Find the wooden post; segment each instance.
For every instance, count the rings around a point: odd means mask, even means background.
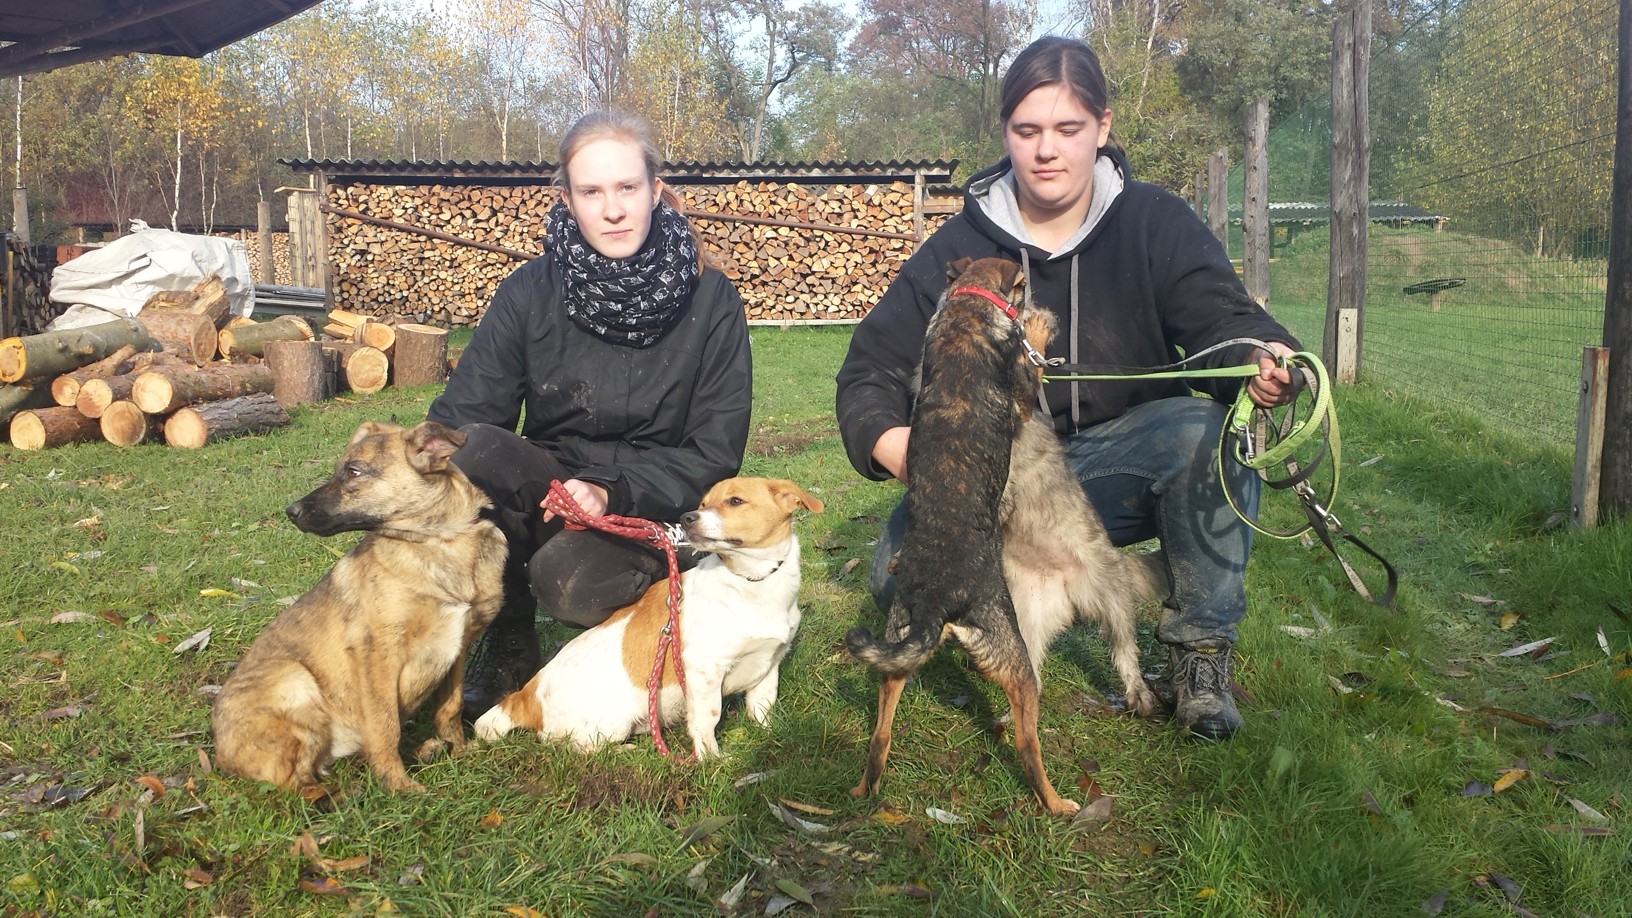
[[[1358,378],[1359,362],[1358,327],[1360,310],[1352,308],[1340,309],[1336,326],[1333,354],[1330,359],[1323,358],[1332,369],[1336,383],[1352,383]]]
[[[13,199],[13,232],[25,246],[31,242],[28,208],[28,196],[25,186],[19,185],[14,188]]]
[[[1266,95],[1255,100],[1248,107],[1245,118],[1245,174],[1242,215],[1243,249],[1243,277],[1248,295],[1267,309],[1270,295],[1269,272],[1268,195],[1268,99]]]
[[[924,214],[926,191],[925,177],[922,169],[916,169],[914,175],[913,207],[914,231],[918,243],[922,243],[926,237],[925,218]]]
[[[1206,218],[1208,227],[1223,245],[1228,256],[1228,150],[1220,149],[1209,156],[1208,165]]]
[[[1619,49],[1616,141],[1611,188],[1611,224],[1603,344],[1608,349],[1607,390],[1601,458],[1602,467],[1598,506],[1602,516],[1617,516],[1623,520],[1632,519],[1632,2],[1624,0],[1619,5],[1618,34]]]
[[[273,247],[273,239],[270,202],[263,200],[257,203],[257,235],[260,258],[257,283],[269,285],[275,284],[275,267]]]
[[[1572,485],[1571,517],[1574,528],[1590,528],[1598,524],[1604,452],[1605,412],[1609,387],[1610,351],[1604,347],[1583,347],[1575,458]]]
[[[1330,178],[1331,213],[1327,312],[1324,325],[1322,357],[1329,366],[1338,367],[1339,382],[1352,382],[1357,376],[1363,353],[1363,332],[1369,225],[1369,68],[1371,25],[1371,0],[1353,0],[1351,8],[1334,16],[1331,74],[1332,144]],[[1340,368],[1349,360],[1350,375],[1345,379]]]

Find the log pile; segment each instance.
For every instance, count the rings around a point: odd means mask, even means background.
[[[379,318],[406,317],[444,327],[475,325],[498,284],[526,260],[542,251],[545,219],[558,194],[553,187],[456,185],[397,186],[358,183],[330,186],[327,217],[336,304],[348,312]],[[902,182],[869,185],[739,182],[732,185],[675,185],[710,254],[740,291],[749,320],[760,322],[856,321],[866,314],[916,247],[912,185]],[[924,233],[933,232],[949,215],[926,215]]]
[[[274,279],[273,283],[279,285],[288,285],[292,283],[290,261],[289,234],[285,232],[273,232],[272,237],[272,250]],[[262,254],[260,250],[259,234],[252,230],[245,230],[238,233],[236,238],[245,246],[251,270],[250,276],[257,279],[261,277]]]
[[[35,258],[29,247],[13,234],[4,234],[4,247],[0,249],[0,337],[28,335],[43,331],[58,311],[48,299],[50,284],[50,268]]]
[[[329,328],[346,328],[345,337],[318,337],[304,319],[289,315],[259,323],[228,315],[220,281],[212,277],[190,291],[157,293],[134,320],[122,319],[96,326],[0,339],[0,429],[18,449],[35,450],[100,439],[122,447],[161,441],[180,448],[198,448],[228,437],[264,431],[289,424],[288,408],[345,393],[368,394],[386,387],[396,374],[389,352],[402,348],[406,358],[398,385],[427,385],[447,380],[446,330],[410,323],[391,325],[337,310],[327,318]],[[357,340],[382,341],[381,329],[390,336],[383,349]]]

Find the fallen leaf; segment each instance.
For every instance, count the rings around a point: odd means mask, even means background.
[[[802,819],[786,808],[772,801],[767,801],[769,808],[789,827],[806,833],[815,834],[829,831],[831,827],[818,823]]]
[[[784,798],[778,798],[779,802],[783,805],[791,809],[811,815],[824,816],[832,816],[835,812],[834,810],[795,801]]]
[[[324,876],[317,876],[313,877],[302,877],[299,881],[299,888],[304,891],[316,895],[349,895],[352,891],[330,877]]]
[[[1596,634],[1597,640],[1602,650],[1606,656],[1614,657],[1608,641],[1601,625],[1597,630]]]
[[[1497,656],[1509,658],[1528,655],[1547,648],[1558,638],[1554,636],[1519,645],[1500,652]]]
[[[161,779],[154,775],[150,774],[145,774],[135,778],[135,782],[152,792],[155,798],[161,797],[166,793],[166,789]]]
[[[840,575],[848,575],[855,567],[859,565],[861,559],[857,558],[851,558],[841,566]]]
[[[213,881],[213,875],[209,872],[201,869],[194,868],[183,871],[183,887],[188,890],[193,890],[209,886]]]
[[[1490,786],[1478,781],[1468,781],[1464,787],[1461,796],[1466,797],[1485,796],[1490,795],[1494,792]]]
[[[123,616],[112,610],[105,609],[99,610],[96,616],[118,627],[124,627],[126,622]]]
[[[775,771],[765,771],[752,773],[745,775],[734,782],[734,787],[739,789],[764,780],[775,774]]]
[[[485,830],[496,829],[502,825],[504,821],[504,816],[495,809],[490,809],[486,815],[479,821],[479,827]]]
[[[928,807],[925,811],[926,815],[938,822],[945,824],[956,824],[964,822],[964,818],[952,812],[942,809],[934,807]]]
[[[48,710],[36,716],[39,721],[50,722],[78,717],[89,708],[84,705],[67,705]]]
[[[1515,768],[1505,770],[1498,778],[1493,787],[1494,791],[1499,794],[1509,788],[1529,774],[1528,769]]]
[[[1073,828],[1080,828],[1098,825],[1109,821],[1113,813],[1113,797],[1103,796],[1082,807],[1072,818],[1070,824]]]
[[[50,563],[49,568],[57,570],[77,576],[81,573],[78,567],[65,561],[55,560]]]
[[[722,914],[729,914],[734,911],[744,892],[748,881],[751,875],[751,871],[746,873],[728,890],[717,899],[716,903]]]
[[[320,856],[318,842],[310,832],[305,832],[295,840],[290,851],[295,855],[316,859]]]
[[[202,650],[208,647],[214,628],[206,628],[195,633],[177,644],[172,650],[172,655],[179,655],[190,650]]]
[[[1506,709],[1486,706],[1482,706],[1474,710],[1501,717],[1523,724],[1537,728],[1556,732],[1561,729],[1559,725],[1541,718]]]
[[[1589,819],[1600,824],[1606,824],[1610,821],[1608,817],[1596,809],[1582,801],[1572,797],[1565,798],[1577,812]]]
[[[1368,790],[1362,792],[1362,804],[1371,816],[1381,817],[1383,815],[1379,804],[1374,795]]]
[[[1442,912],[1450,890],[1448,888],[1440,891],[1421,904],[1421,910],[1426,914],[1430,916],[1437,916]]]
[[[1499,626],[1501,630],[1505,631],[1509,630],[1517,624],[1521,619],[1521,615],[1513,611],[1508,611],[1503,614],[1499,621]]]
[[[543,914],[528,906],[515,905],[504,908],[505,913],[520,918],[546,918]]]
[[[899,826],[910,822],[911,818],[907,814],[897,811],[880,809],[871,814],[869,818],[888,826]]]
[[[679,848],[687,848],[704,838],[713,834],[731,823],[736,817],[732,815],[718,815],[705,818],[682,830],[682,837]]]
[[[1506,600],[1498,600],[1488,595],[1480,596],[1476,596],[1466,593],[1459,593],[1458,595],[1467,600],[1483,606],[1505,604]]]
[[[242,598],[240,594],[231,591],[218,588],[206,588],[199,591],[200,597],[209,598]]]
[[[1499,889],[1510,903],[1517,904],[1521,897],[1521,891],[1518,885],[1508,877],[1493,872],[1487,874],[1489,881]]]
[[[1196,892],[1193,898],[1198,899],[1207,899],[1217,895],[1217,889],[1210,887],[1204,887]]]
[[[806,905],[815,905],[811,893],[802,886],[792,880],[779,877],[774,883],[776,888],[792,898]]]
[[[57,624],[79,623],[94,620],[95,616],[83,611],[64,611],[55,615],[50,619],[50,623]]]

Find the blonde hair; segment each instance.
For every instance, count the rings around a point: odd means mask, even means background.
[[[661,161],[646,121],[639,116],[611,109],[600,109],[581,116],[563,136],[558,149],[559,167],[553,181],[566,194],[570,188],[568,162],[587,145],[600,140],[612,140],[628,144],[640,150],[648,181],[658,181]],[[682,200],[670,186],[664,184],[660,193],[661,200],[685,218],[698,256],[699,269],[717,267],[714,257],[706,246],[695,225],[686,215]]]

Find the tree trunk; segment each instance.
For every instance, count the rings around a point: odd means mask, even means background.
[[[77,369],[102,358],[127,345],[143,350],[156,349],[156,345],[143,325],[127,319],[118,319],[95,325],[0,340],[0,384],[51,376]]]
[[[202,366],[215,357],[218,344],[218,335],[214,322],[207,317],[178,308],[143,309],[138,320],[147,328],[152,337],[161,342],[164,348],[196,366]]]
[[[74,408],[83,415],[89,418],[100,418],[109,406],[117,401],[129,399],[135,382],[141,374],[131,373],[118,376],[89,380],[80,389]]]
[[[267,344],[274,341],[313,340],[314,334],[304,320],[294,316],[283,316],[270,321],[224,329],[219,334],[222,357],[236,358],[248,355],[261,357]]]
[[[159,419],[144,412],[131,401],[117,401],[107,407],[99,420],[100,431],[104,440],[116,446],[129,447],[156,439],[161,428]]]
[[[1208,160],[1207,183],[1207,226],[1224,246],[1227,255],[1228,249],[1228,151],[1221,149],[1210,155]]]
[[[131,400],[147,413],[163,415],[193,403],[231,398],[250,394],[271,392],[274,382],[271,371],[265,365],[217,365],[207,369],[195,370],[184,368],[160,368],[141,374],[134,384]]]
[[[318,402],[328,397],[322,345],[315,341],[273,341],[266,346],[266,365],[274,379],[272,391],[279,405],[287,409],[296,405]]]
[[[393,383],[398,386],[418,386],[446,382],[447,330],[417,324],[403,324],[396,327],[396,348],[392,360]]]
[[[252,395],[219,401],[207,402],[180,409],[164,423],[165,440],[172,446],[183,448],[200,448],[210,443],[239,434],[259,432],[289,425],[289,416],[270,393],[259,393]]]
[[[1243,198],[1243,277],[1248,294],[1267,310],[1270,297],[1268,201],[1269,186],[1267,136],[1268,132],[1268,97],[1260,97],[1249,106],[1245,132],[1245,184]]]
[[[76,405],[82,384],[91,380],[120,375],[128,372],[136,352],[134,347],[127,344],[103,359],[57,377],[51,383],[51,395],[58,405],[68,407]]]
[[[366,345],[323,342],[324,350],[339,353],[339,377],[345,389],[358,394],[370,394],[384,388],[389,378],[389,360],[380,350]]]
[[[35,450],[97,439],[99,435],[99,423],[94,419],[86,418],[73,408],[55,406],[19,412],[11,421],[10,434],[12,444],[22,450]]]

